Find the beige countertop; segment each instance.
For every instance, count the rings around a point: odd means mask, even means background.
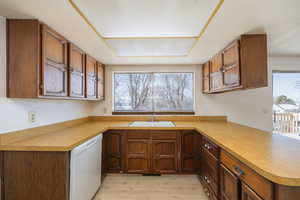
[[[162,128],[151,128],[151,129],[178,130],[192,129],[200,132],[209,138],[221,147],[249,166],[259,174],[276,183],[284,185],[295,186],[300,186],[300,141],[262,131],[260,130],[225,121],[193,121],[175,121],[176,127]],[[87,121],[50,132],[26,138],[12,142],[2,143],[0,149],[6,151],[69,151],[78,145],[91,138],[109,129],[150,129],[149,127],[134,128],[128,126],[131,121],[108,121],[98,120]]]

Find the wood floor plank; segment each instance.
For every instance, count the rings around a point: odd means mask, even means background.
[[[160,199],[167,200],[208,200],[198,179],[196,175],[164,175],[156,177],[157,176],[146,176],[131,174],[108,174],[103,183],[99,191],[94,200],[156,200]]]

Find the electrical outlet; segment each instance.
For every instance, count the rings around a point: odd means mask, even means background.
[[[31,124],[32,123],[36,122],[36,112],[34,111],[29,111],[28,114],[28,120]]]
[[[107,108],[105,106],[103,110],[104,112],[105,115],[107,112]]]

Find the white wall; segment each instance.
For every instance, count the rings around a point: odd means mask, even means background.
[[[269,76],[268,80],[269,82],[268,87],[256,89],[232,91],[227,93],[206,95],[202,94],[201,90],[202,86],[201,75],[201,65],[160,65],[118,66],[107,66],[106,75],[106,98],[105,102],[95,105],[94,104],[93,115],[111,115],[112,107],[112,96],[111,92],[112,76],[112,71],[173,71],[171,72],[182,71],[195,72],[195,109],[196,115],[226,115],[230,121],[257,128],[268,131],[272,131],[272,70],[296,70],[300,71],[300,58],[286,57],[271,57],[269,60]]]
[[[5,19],[0,16],[0,133],[3,133],[11,131],[34,127],[48,124],[70,120],[79,118],[89,116],[91,112],[91,104],[86,102],[81,101],[57,100],[40,100],[32,99],[28,100],[24,99],[10,99],[6,98],[6,40]],[[37,115],[37,121],[31,124],[28,120],[28,111],[35,111]]]

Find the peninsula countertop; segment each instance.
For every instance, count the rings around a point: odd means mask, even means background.
[[[278,135],[230,122],[219,120],[210,120],[198,121],[194,120],[188,121],[174,121],[176,127],[130,127],[129,124],[133,121],[103,120],[86,120],[85,122],[43,134],[41,134],[13,142],[2,144],[0,148],[3,151],[69,151],[80,144],[91,138],[108,130],[115,129],[121,130],[124,129],[146,129],[175,130],[195,130],[207,137],[217,144],[222,148],[243,162],[254,170],[259,174],[272,181],[279,184],[293,186],[300,186],[300,156],[298,156],[300,151],[300,141],[286,137]]]

